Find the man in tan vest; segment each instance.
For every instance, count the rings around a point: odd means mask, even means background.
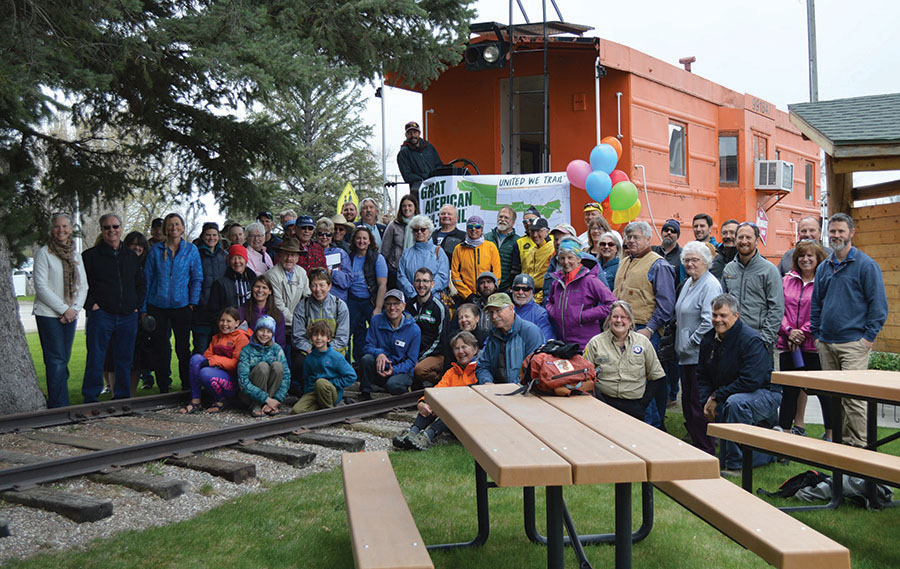
[[[621,262],[616,275],[613,293],[618,299],[627,301],[632,307],[636,332],[648,337],[655,349],[659,348],[661,330],[673,317],[676,297],[675,292],[674,269],[666,260],[651,249],[652,230],[648,222],[636,221],[628,224],[625,229],[625,248],[626,256]],[[647,419],[649,423],[662,428],[667,400],[667,390],[656,385],[664,382],[649,382],[648,388],[652,387],[658,392],[653,396],[657,413],[655,418],[651,406],[648,410]]]

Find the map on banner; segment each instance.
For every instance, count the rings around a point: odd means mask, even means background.
[[[424,181],[419,191],[421,213],[430,217],[438,226],[438,215],[441,208],[448,203],[458,207],[458,224],[464,225],[468,218],[475,215],[481,216],[489,227],[494,227],[498,211],[505,206],[513,207],[519,217],[533,205],[552,227],[559,223],[570,223],[569,200],[569,183],[565,172],[539,174],[451,176],[433,177]]]

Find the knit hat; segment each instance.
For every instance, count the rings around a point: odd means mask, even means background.
[[[484,221],[482,217],[475,215],[477,216],[472,216],[467,219],[467,225],[470,224],[479,224],[483,226],[484,226]]]
[[[672,219],[667,219],[660,230],[664,230],[667,228],[671,228],[675,232],[676,236],[680,237],[680,224],[678,220]]]
[[[495,285],[499,284],[497,278],[492,271],[484,271],[479,274],[477,280],[476,278],[476,283],[483,278],[487,278],[491,279]]]
[[[248,254],[247,250],[243,245],[239,244],[234,244],[229,248],[228,253],[228,257],[229,261],[233,256],[242,256],[245,262],[249,262]]]
[[[562,240],[560,244],[558,249],[558,253],[567,252],[575,255],[580,257],[582,252],[583,246],[581,242],[577,239],[568,237]]]
[[[526,273],[523,273],[516,276],[513,281],[512,286],[513,288],[517,286],[526,286],[534,291],[535,285],[534,280],[532,276]]]
[[[265,329],[269,330],[274,333],[276,327],[276,323],[275,319],[271,316],[267,315],[262,315],[257,319],[256,324],[256,330]]]

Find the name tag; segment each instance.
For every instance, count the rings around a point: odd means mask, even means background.
[[[402,348],[406,345],[405,341],[399,339],[395,341],[395,345]]]

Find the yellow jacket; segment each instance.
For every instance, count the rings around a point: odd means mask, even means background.
[[[541,305],[543,297],[543,292],[544,278],[551,260],[555,253],[553,238],[548,236],[544,242],[538,247],[536,243],[529,237],[520,238],[517,243],[519,250],[521,265],[521,274],[528,274],[534,279],[535,287],[535,302]]]
[[[490,271],[497,277],[498,283],[501,278],[501,264],[499,251],[494,243],[486,240],[478,247],[474,248],[463,242],[456,246],[453,252],[451,263],[451,279],[459,297],[466,299],[477,290],[476,281],[479,274],[485,271]]]

